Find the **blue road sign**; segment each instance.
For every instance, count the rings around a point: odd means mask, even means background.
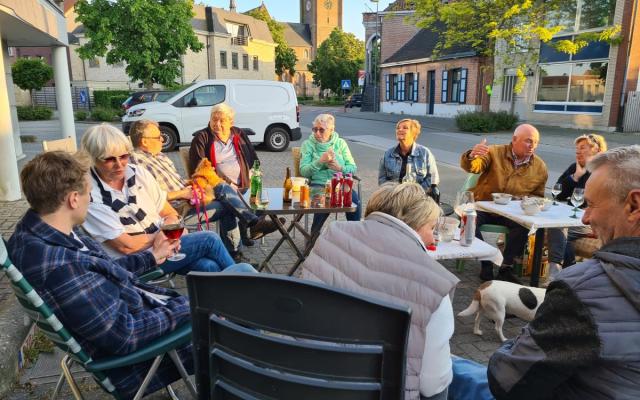
[[[351,88],[351,80],[346,79],[341,81],[341,89],[346,90],[352,89]]]
[[[88,98],[88,94],[85,88],[79,91],[79,100],[81,104],[87,104]]]

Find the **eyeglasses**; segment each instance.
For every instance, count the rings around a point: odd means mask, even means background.
[[[585,135],[582,135],[575,140],[576,145],[580,140],[587,140],[591,145],[596,146],[599,151],[601,147],[598,138],[593,134],[589,134]]]
[[[165,137],[161,136],[143,136],[142,138],[148,139],[152,139],[161,141],[163,144],[165,141]]]
[[[323,133],[327,130],[325,128],[315,127],[313,127],[312,130],[314,133],[317,132]]]
[[[116,163],[117,159],[123,162],[128,162],[129,158],[130,158],[130,154],[127,153],[119,156],[112,156],[104,158],[101,159],[101,161],[107,164],[112,164]]]

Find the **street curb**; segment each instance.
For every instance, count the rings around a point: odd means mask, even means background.
[[[25,314],[19,305],[15,296],[11,295],[9,299],[5,300],[3,309],[0,309],[0,398],[9,392],[14,384],[17,380],[18,370],[19,355],[20,348],[30,330],[31,324],[25,326],[24,322]]]

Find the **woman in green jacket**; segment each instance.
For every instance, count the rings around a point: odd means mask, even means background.
[[[335,119],[331,114],[320,114],[313,121],[313,133],[302,145],[301,151],[300,172],[302,176],[309,179],[312,187],[324,187],[325,183],[332,178],[334,173],[339,172],[343,174],[355,174],[357,167],[346,142],[334,131]],[[357,192],[352,191],[352,203],[357,208],[355,212],[346,213],[346,219],[350,221],[359,221],[361,217],[361,207]],[[316,234],[330,214],[314,214],[311,232]]]

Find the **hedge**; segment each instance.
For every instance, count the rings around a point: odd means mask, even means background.
[[[120,108],[121,103],[129,97],[131,92],[127,90],[94,90],[93,94],[94,98],[94,102],[97,107],[111,108]],[[116,106],[114,107],[114,103],[118,102]],[[119,99],[117,100],[112,100],[113,99]]]
[[[455,119],[457,127],[462,131],[471,132],[482,132],[484,133],[507,130],[511,130],[518,121],[518,116],[504,111],[498,112],[471,112],[461,113],[456,116]]]
[[[80,110],[74,113],[75,120],[79,121],[83,121],[87,119],[88,115],[88,112]]]
[[[48,120],[52,118],[53,112],[52,110],[46,107],[42,106],[36,106],[32,107],[28,106],[18,106],[17,108],[18,120]]]
[[[109,122],[114,120],[118,115],[118,110],[115,109],[99,107],[94,109],[91,114],[93,120],[101,121],[105,121]]]

